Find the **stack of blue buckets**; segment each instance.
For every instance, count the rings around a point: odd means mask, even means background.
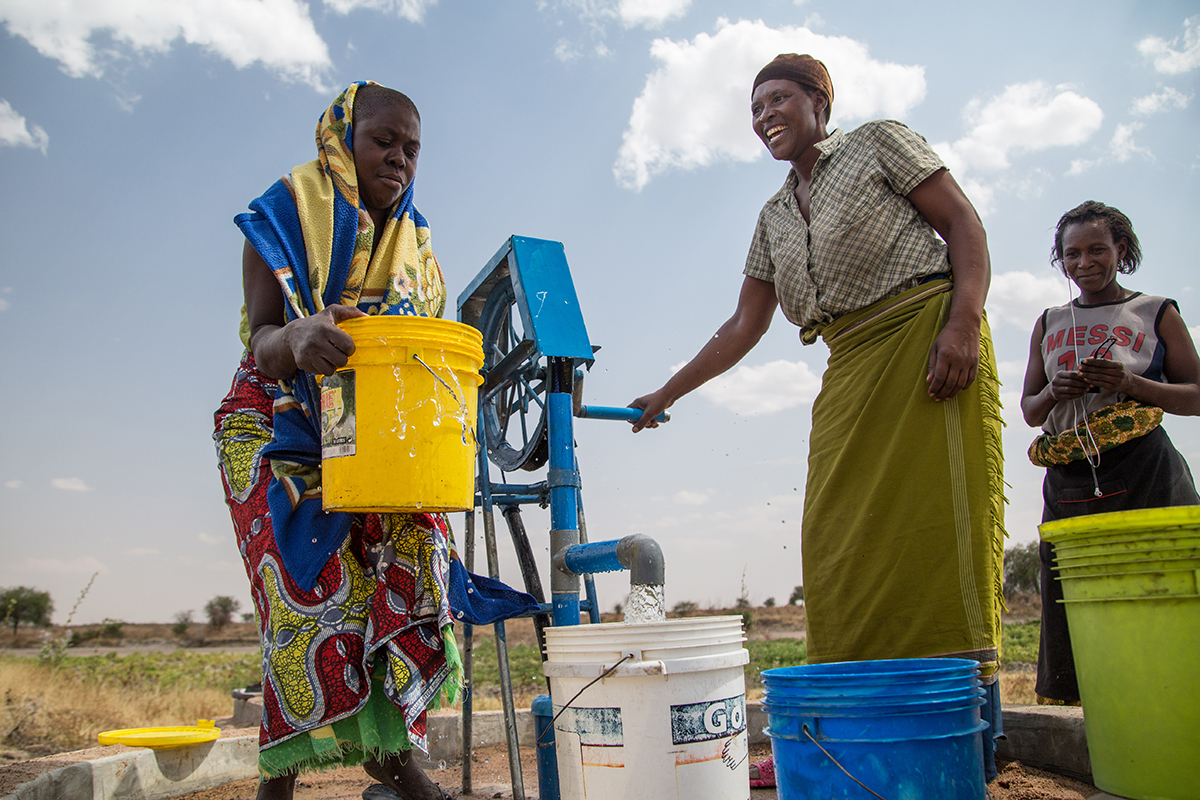
[[[881,796],[891,800],[934,798],[941,800],[981,800],[987,797],[983,768],[982,732],[988,727],[980,715],[984,692],[980,684],[978,662],[966,659],[938,658],[813,664],[767,670],[761,674],[765,690],[763,701],[774,758],[779,800],[866,800]]]

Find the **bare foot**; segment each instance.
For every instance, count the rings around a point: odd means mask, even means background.
[[[427,777],[408,752],[387,755],[382,763],[374,759],[368,759],[363,762],[364,771],[372,778],[390,788],[405,800],[447,800],[450,796]]]
[[[296,773],[275,778],[262,780],[259,785],[256,800],[293,800]]]

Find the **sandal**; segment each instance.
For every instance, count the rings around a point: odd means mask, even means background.
[[[750,788],[776,788],[774,761],[772,757],[750,765],[757,770],[759,778],[750,778]]]

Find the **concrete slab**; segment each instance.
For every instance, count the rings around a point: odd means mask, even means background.
[[[1092,773],[1085,732],[1083,711],[1080,707],[1024,705],[1003,706],[1003,721],[1005,737],[998,742],[997,758],[1009,761],[1018,761],[1023,764],[1091,783]]]
[[[2,800],[158,800],[223,785],[233,781],[257,777],[258,742],[256,736],[246,735],[219,739],[209,743],[161,750],[138,748],[91,760],[78,762],[47,772],[20,786]]]

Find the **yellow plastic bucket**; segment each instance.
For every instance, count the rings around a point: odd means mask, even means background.
[[[354,340],[356,349],[344,368],[322,380],[321,405],[323,507],[330,511],[367,512],[422,512],[467,510],[473,507],[478,390],[483,359],[481,334],[475,328],[453,321],[415,316],[358,317],[339,324]]]
[[[1111,794],[1142,800],[1200,800],[1200,697],[1195,689],[1200,667],[1200,564],[1185,543],[1200,532],[1200,505],[1099,514],[1054,521],[1040,526],[1042,538],[1053,543],[1059,552],[1072,553],[1060,573],[1084,713],[1085,726],[1095,785]]]

